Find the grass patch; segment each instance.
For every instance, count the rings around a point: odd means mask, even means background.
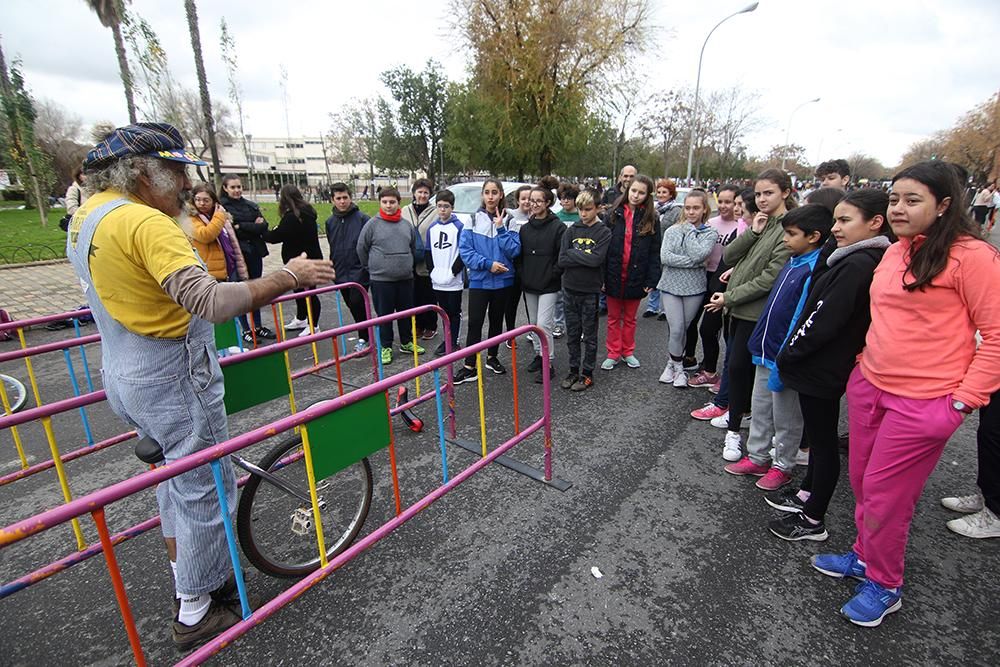
[[[65,214],[65,209],[52,209],[48,215],[48,226],[41,228],[36,210],[24,210],[15,208],[18,204],[14,202],[8,202],[12,206],[0,206],[0,265],[52,259],[65,257],[66,234],[58,227],[58,222]],[[277,225],[280,219],[276,203],[266,202],[260,204],[264,216],[272,227]],[[332,211],[332,204],[318,202],[315,206],[320,229]],[[361,210],[371,216],[378,212],[378,203],[373,201],[358,201]]]

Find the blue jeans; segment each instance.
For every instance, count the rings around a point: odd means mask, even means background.
[[[661,300],[661,295],[659,290],[655,289],[649,292],[646,308],[646,312],[661,312],[660,302]]]
[[[720,386],[720,390],[713,401],[716,406],[722,408],[728,408],[729,402],[729,359],[731,347],[731,339],[727,339],[726,351],[721,373]]]

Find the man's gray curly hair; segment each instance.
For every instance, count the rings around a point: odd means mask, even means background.
[[[174,187],[174,177],[159,158],[144,155],[126,157],[118,160],[112,164],[101,169],[85,172],[87,178],[85,187],[91,194],[113,189],[126,193],[135,194],[140,174],[146,174],[154,188],[161,191],[167,190]]]

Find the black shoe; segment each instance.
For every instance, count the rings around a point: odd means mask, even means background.
[[[495,374],[501,375],[507,373],[506,369],[499,361],[497,357],[493,356],[488,356],[485,363],[486,368],[490,370]]]
[[[180,651],[187,651],[200,645],[220,634],[242,620],[241,616],[227,604],[213,600],[207,613],[196,625],[189,626],[174,620],[172,626],[173,641]]]
[[[664,313],[660,313],[657,317],[657,321],[664,321],[666,320],[666,316]]]
[[[526,368],[526,372],[537,372],[541,369],[542,365],[542,359],[540,355],[536,355]]]
[[[813,524],[801,513],[790,513],[778,519],[770,521],[768,525],[771,532],[778,537],[787,541],[798,541],[802,540],[823,541],[828,540],[828,534],[823,523]]]
[[[252,345],[254,341],[253,333],[249,331],[245,331],[242,336],[244,343]]]
[[[469,382],[475,382],[478,377],[476,370],[467,368],[463,366],[453,375],[453,384],[457,385]]]
[[[650,310],[646,310],[642,315],[642,318],[649,318],[656,317],[657,315],[657,311]]]
[[[535,384],[543,384],[544,380],[544,370],[540,370],[537,374],[534,380]],[[555,370],[554,366],[550,365],[549,368],[549,375],[550,381],[554,380],[555,374]]]
[[[446,347],[444,341],[436,347],[434,354],[438,357],[446,355]]]
[[[599,309],[598,313],[599,317],[607,316],[608,312],[607,307],[602,307],[604,308],[599,308]]]
[[[261,326],[257,328],[256,333],[258,337],[268,339],[275,339],[276,337],[275,333],[266,327]]]
[[[585,391],[593,386],[593,379],[591,375],[581,375],[575,384],[574,383],[570,389],[575,392]]]
[[[764,501],[773,508],[785,512],[791,512],[796,513],[801,512],[804,507],[804,502],[797,497],[798,489],[792,485],[779,490],[764,494]]]
[[[579,376],[578,372],[571,370],[564,380],[560,384],[561,388],[565,390],[569,390],[572,386],[575,383],[579,380]]]

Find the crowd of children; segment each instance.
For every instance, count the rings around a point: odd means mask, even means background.
[[[480,207],[464,222],[454,214],[454,194],[442,189],[429,204],[432,182],[417,180],[412,204],[401,211],[400,193],[391,187],[380,191],[378,215],[369,219],[353,205],[347,185],[332,185],[334,212],[325,226],[338,281],[355,281],[369,288],[378,316],[437,302],[449,316],[448,343],[458,350],[461,323],[467,322],[466,347],[491,337],[515,326],[519,302],[544,336],[533,336],[534,355],[526,367],[539,383],[555,374],[555,341],[565,333],[569,365],[561,389],[580,392],[594,387],[600,314],[606,306],[606,353],[600,369],[636,368],[636,314],[645,297],[647,316],[666,320],[663,383],[675,388],[704,387],[716,394],[713,401],[690,414],[725,429],[721,452],[726,473],[755,479],[764,501],[781,513],[767,526],[774,535],[788,541],[827,539],[826,515],[840,475],[840,410],[845,392],[849,411],[849,477],[855,500],[856,541],[849,553],[814,555],[812,565],[825,575],[859,579],[857,592],[839,611],[854,624],[873,627],[901,606],[905,546],[916,502],[947,441],[970,412],[983,408],[979,435],[980,493],[943,499],[944,506],[967,515],[948,524],[953,531],[974,537],[1000,537],[1000,409],[990,401],[1000,390],[1000,303],[990,293],[1000,279],[1000,256],[971,217],[960,168],[943,161],[921,162],[895,175],[890,195],[879,189],[844,190],[851,178],[843,161],[829,161],[817,173],[822,186],[799,205],[786,172],[770,168],[757,176],[752,189],[723,185],[713,201],[709,193],[694,188],[680,202],[675,184],[623,169],[619,185],[604,195],[569,184],[524,185],[513,194],[514,208],[505,209],[503,183],[493,178],[483,182]],[[210,191],[196,190],[192,219],[198,244],[217,237],[221,245],[255,248],[239,224],[230,226]],[[286,237],[300,220],[315,221],[315,213],[290,191],[281,206]],[[254,257],[237,267],[231,252],[204,255],[213,275],[253,274]],[[477,355],[470,355],[454,375],[454,384],[478,381]],[[398,325],[401,351],[424,353],[406,320]],[[382,363],[392,363],[393,329],[380,327]],[[483,369],[506,374],[497,345],[488,348]],[[417,336],[428,341],[436,336],[436,324],[422,319]],[[347,301],[356,321],[364,319],[363,302]],[[233,216],[256,230],[253,210]],[[792,486],[794,467],[807,463],[804,479]],[[368,346],[368,333],[359,332],[358,350]],[[563,209],[551,211],[557,195]],[[264,232],[265,241],[283,234]],[[699,339],[703,358],[695,359]]]

